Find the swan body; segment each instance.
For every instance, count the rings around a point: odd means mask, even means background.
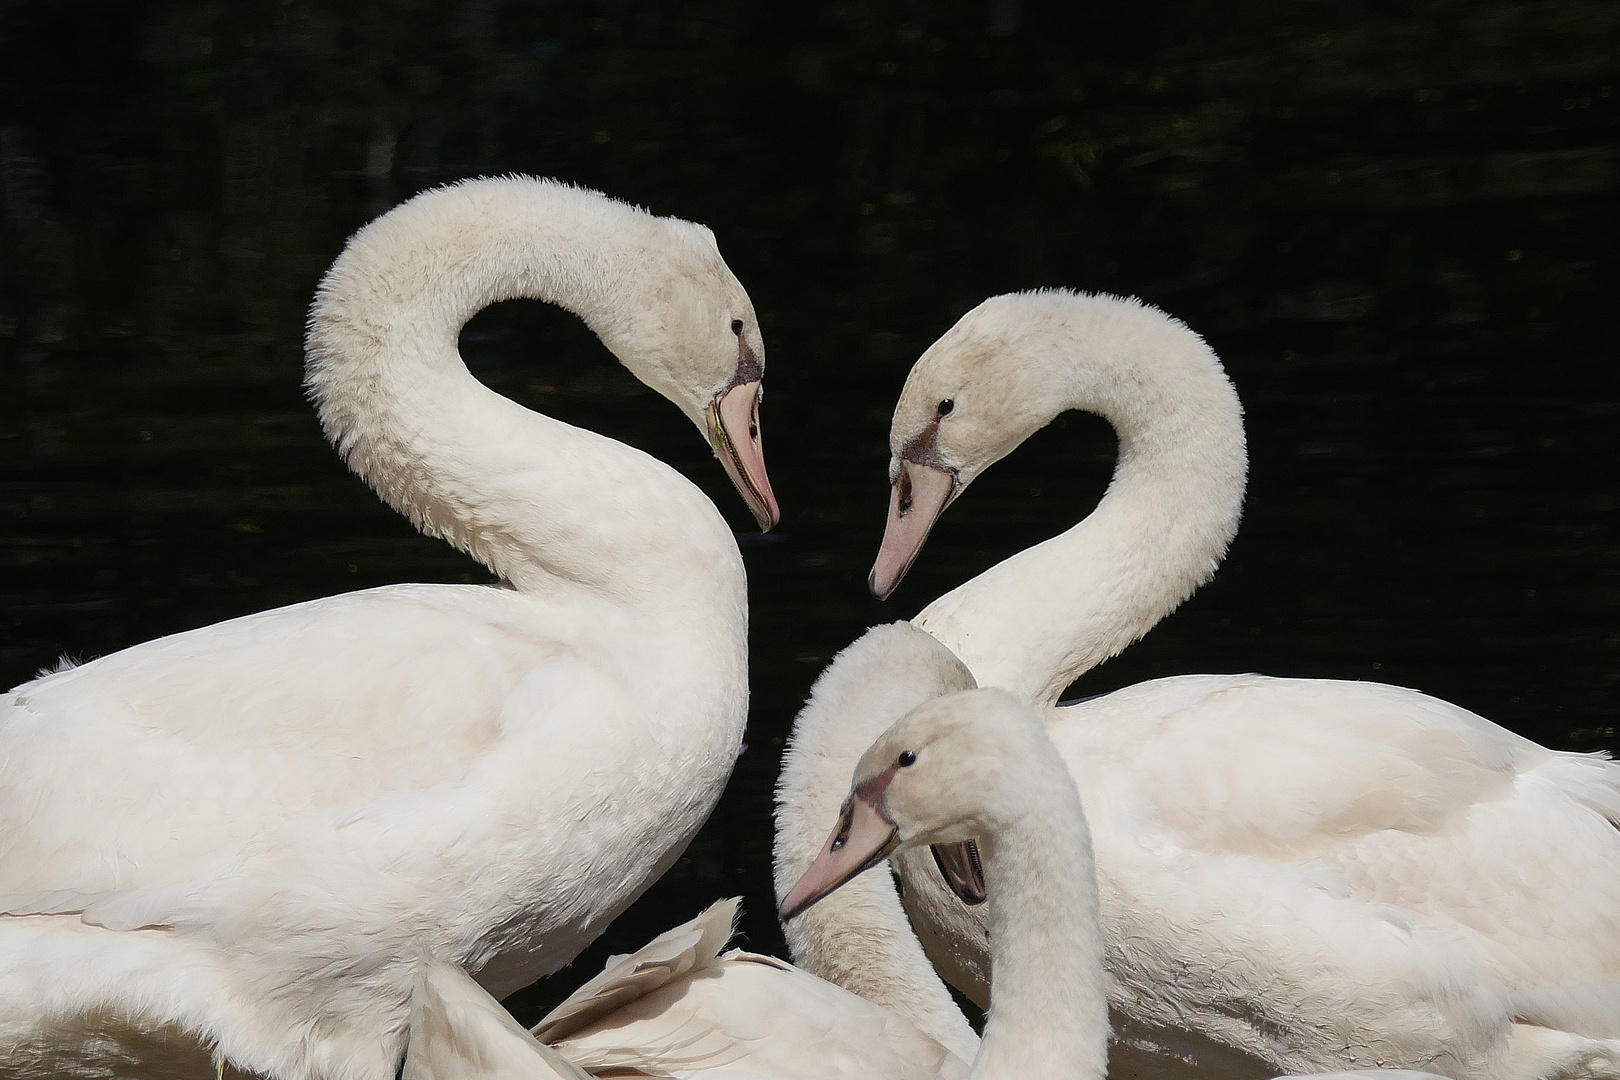
[[[481,386],[459,361],[455,334],[476,310],[510,296],[545,298],[581,315],[631,371],[675,401],[715,442],[761,520],[774,518],[754,417],[762,348],[749,301],[702,227],[646,214],[595,193],[526,177],[470,182],[421,195],[360,230],[324,280],[310,317],[308,383],[329,436],[354,469],[423,530],[473,554],[503,577],[502,586],[398,585],[315,600],[162,638],[36,680],[0,697],[0,1045],[58,1046],[70,1058],[108,1030],[182,1033],[240,1068],[284,1078],[391,1078],[402,1055],[417,956],[463,966],[501,996],[563,965],[676,859],[711,809],[734,763],[747,707],[745,576],[733,536],[706,496],[672,469],[625,445],[535,414]],[[47,1062],[20,1075],[53,1075]]]
[[[774,958],[723,948],[732,935],[738,901],[727,899],[632,954],[611,959],[603,973],[588,982],[527,1033],[516,1025],[502,1007],[458,968],[440,962],[424,963],[417,982],[403,1080],[470,1080],[475,1077],[573,1080],[582,1076],[797,1080],[965,1080],[967,1065],[899,1017],[847,991]]]
[[[894,588],[941,512],[977,474],[1068,407],[1101,413],[1120,435],[1115,479],[1096,510],[1070,531],[1016,555],[932,603],[913,621],[958,655],[982,685],[1001,686],[1044,710],[1053,741],[1086,795],[1097,858],[1116,1033],[1115,1072],[1146,1075],[1181,1066],[1208,1077],[1379,1066],[1427,1068],[1460,1078],[1620,1076],[1620,767],[1602,756],[1550,751],[1457,707],[1410,690],[1377,684],[1239,676],[1193,676],[1157,680],[1063,708],[1053,703],[1071,679],[1129,645],[1211,576],[1237,526],[1246,470],[1240,407],[1212,352],[1182,324],[1135,301],[1054,291],[993,298],[971,312],[918,360],[895,411],[890,522],[871,582],[880,594]],[[898,859],[907,907],[931,956],[951,981],[981,1003],[988,992],[984,915],[956,900],[925,855]]]

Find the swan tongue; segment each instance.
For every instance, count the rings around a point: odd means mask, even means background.
[[[892,489],[889,514],[880,550],[869,576],[869,588],[877,599],[886,599],[907,572],[923,546],[934,523],[953,497],[957,487],[957,478],[954,472],[902,458],[900,473]]]
[[[779,520],[780,512],[767,475],[759,432],[758,406],[761,383],[757,378],[751,382],[735,384],[717,396],[707,409],[711,444],[726,471],[756,519],[762,532],[768,532]]]
[[[963,903],[972,906],[982,903],[988,898],[977,846],[973,840],[956,843],[931,845],[931,850],[935,861],[946,883]]]
[[[855,794],[845,803],[838,822],[826,846],[781,903],[780,914],[783,919],[791,918],[862,872],[885,859],[899,844],[899,828],[863,797]]]

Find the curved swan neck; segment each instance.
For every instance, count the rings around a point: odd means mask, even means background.
[[[1109,1028],[1099,904],[1089,828],[1073,782],[1055,751],[1020,757],[1018,783],[980,844],[986,886],[991,957],[991,1002],[980,1050],[972,1066],[971,1080],[993,1080],[1064,1075],[1086,1080],[1099,1080],[1106,1075]]]
[[[838,655],[819,678],[794,727],[777,788],[774,872],[778,898],[784,897],[817,857],[849,788],[849,779],[864,750],[896,719],[935,696],[972,686],[971,676],[936,640],[904,623],[875,627]],[[796,964],[908,1019],[965,1062],[973,1060],[979,1041],[927,958],[910,925],[890,873],[878,871],[859,876],[783,926]]]
[[[1051,705],[1074,678],[1133,643],[1212,576],[1238,527],[1247,466],[1241,406],[1214,353],[1186,326],[1153,308],[1111,297],[1040,294],[1030,300],[1050,306],[1057,317],[1045,317],[1037,304],[1004,351],[1038,371],[1024,383],[1044,386],[1045,421],[1071,408],[1100,414],[1112,424],[1119,438],[1119,457],[1109,489],[1093,513],[1070,530],[1004,561],[930,604],[914,621],[962,657],[982,686],[1000,686],[1035,704]]]
[[[697,604],[697,583],[706,583],[712,607],[715,580],[740,579],[714,573],[715,560],[741,566],[729,532],[708,500],[673,470],[630,447],[531,412],[486,388],[469,374],[457,350],[458,333],[469,318],[488,304],[519,297],[550,301],[582,317],[599,335],[608,335],[645,296],[676,226],[595,193],[546,181],[514,178],[465,183],[419,196],[357,232],[323,281],[311,311],[305,380],[327,434],[353,469],[420,529],[470,554],[523,591],[565,594],[572,585],[631,600],[655,588],[666,605],[683,556],[702,571],[689,575]]]

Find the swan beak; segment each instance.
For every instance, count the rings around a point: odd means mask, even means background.
[[[975,906],[984,902],[988,895],[977,845],[972,839],[958,843],[938,844],[930,846],[936,864],[949,888],[966,905]]]
[[[769,532],[779,520],[780,514],[765,467],[759,428],[759,403],[761,382],[756,381],[737,384],[719,394],[706,410],[711,443],[724,468],[758,522],[761,532]]]
[[[898,827],[863,797],[855,794],[845,803],[837,825],[823,850],[781,903],[780,915],[783,920],[792,918],[857,875],[883,861],[900,843]]]
[[[879,553],[869,576],[869,589],[878,600],[886,599],[903,578],[922,548],[934,523],[955,495],[958,485],[956,472],[902,459],[899,476],[892,488],[888,519]]]

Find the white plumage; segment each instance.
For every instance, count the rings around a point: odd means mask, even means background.
[[[999,690],[932,696],[878,738],[851,770],[856,782],[833,795],[832,809],[816,824],[792,814],[791,830],[837,823],[796,880],[784,888],[783,911],[790,933],[848,890],[871,886],[897,904],[888,872],[859,873],[888,847],[980,836],[990,889],[996,1001],[982,1042],[970,1046],[971,1067],[899,1015],[773,958],[722,949],[731,933],[738,902],[725,900],[630,955],[618,957],[525,1035],[495,1001],[458,970],[440,962],[421,966],[403,1080],[555,1080],[582,1075],[700,1080],[953,1080],[1065,1076],[1101,1079],[1107,1057],[1108,1023],[1098,896],[1084,814],[1071,776],[1034,712]],[[959,683],[960,665],[924,634],[903,626],[881,628],[847,651],[817,694],[882,695],[878,687],[848,681],[850,671],[867,672],[864,654],[909,652],[942,683]],[[885,949],[910,936],[902,929],[870,939],[868,962],[884,963]],[[1338,1080],[1427,1080],[1427,1073],[1335,1073]]]
[[[568,1068],[608,1077],[655,1077],[683,1080],[965,1080],[968,1066],[901,1018],[841,988],[776,959],[739,950],[722,951],[732,934],[738,900],[717,902],[696,918],[663,934],[635,953],[610,959],[604,972],[582,986],[527,1034],[516,1026],[502,1008],[461,972],[441,963],[425,970],[418,989],[404,1080],[468,1080],[477,1076],[550,1078],[572,1076]],[[535,1060],[540,1045],[559,1059]]]
[[[0,1069],[23,1075],[95,1075],[158,1041],[217,1049],[236,1066],[283,1078],[388,1078],[401,1059],[417,957],[464,966],[501,996],[565,964],[676,858],[712,808],[734,762],[747,707],[745,578],[734,538],[708,499],[672,469],[627,446],[527,411],[476,382],[458,358],[456,332],[480,307],[511,296],[546,298],[582,316],[631,371],[675,401],[717,444],[757,513],[775,518],[752,423],[762,350],[751,305],[702,226],[649,215],[595,193],[524,178],[469,182],[417,197],[356,234],[323,283],[309,323],[309,385],[328,433],[355,470],[422,528],[470,552],[504,577],[503,586],[400,585],[321,599],[174,635],[38,679],[0,697],[0,1047],[28,1047]]]
[[[1036,712],[1001,690],[966,690],[937,697],[908,712],[878,737],[859,760],[834,830],[800,881],[788,890],[781,909],[790,922],[831,890],[888,873],[861,873],[888,852],[911,853],[927,845],[975,840],[985,885],[988,945],[994,957],[991,1007],[971,1070],[973,1080],[1063,1076],[1081,1080],[1102,1080],[1109,1067],[1108,979],[1103,965],[1104,941],[1090,833],[1073,777]],[[1428,1074],[1366,1072],[1363,1080],[1415,1080]]]

